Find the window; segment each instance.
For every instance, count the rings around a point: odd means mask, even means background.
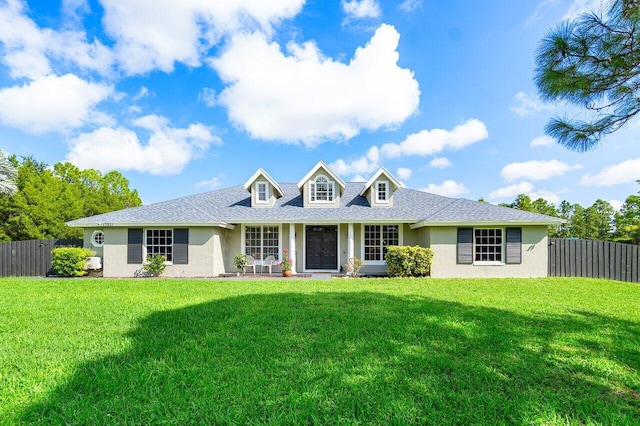
[[[398,225],[364,225],[364,261],[384,261],[386,257],[387,247],[390,246],[396,246],[400,244],[400,229]]]
[[[256,189],[257,195],[257,202],[262,203],[267,203],[268,201],[268,187],[266,182],[257,182],[256,187],[258,188]]]
[[[252,256],[258,260],[262,260],[272,254],[277,260],[279,259],[280,245],[280,230],[278,226],[246,226],[245,231],[245,246],[244,253]]]
[[[334,182],[330,181],[324,176],[320,175],[314,180],[310,182],[310,198],[311,202],[332,202],[334,199]]]
[[[386,203],[388,202],[388,183],[386,182],[377,182],[376,185],[376,200],[377,202]]]
[[[91,239],[91,244],[95,247],[102,247],[104,244],[104,232],[100,230],[97,230],[93,232]]]
[[[474,262],[503,262],[502,246],[503,247],[502,229],[474,229]]]
[[[146,251],[147,255],[154,255],[159,254],[164,256],[168,262],[173,262],[173,230],[169,229],[150,229],[146,231]]]

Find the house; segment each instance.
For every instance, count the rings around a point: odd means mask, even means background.
[[[385,252],[388,245],[417,245],[434,249],[431,277],[538,277],[547,275],[547,227],[562,224],[562,219],[469,200],[451,198],[405,188],[387,169],[381,168],[366,182],[345,182],[321,160],[297,183],[278,183],[263,169],[257,170],[244,184],[176,199],[71,221],[66,225],[84,229],[84,245],[102,258],[103,275],[107,277],[130,277],[141,269],[146,255],[160,253],[167,257],[166,276],[210,277],[235,272],[233,257],[240,253],[252,254],[258,261],[271,254],[281,261],[284,249],[288,249],[296,273],[321,271],[336,272],[354,256],[364,260],[363,274],[386,274]]]

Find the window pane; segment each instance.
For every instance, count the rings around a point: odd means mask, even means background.
[[[172,230],[155,230],[146,230],[146,244],[147,254],[152,256],[158,254],[165,256],[167,261],[172,261],[172,246],[173,242],[172,235]]]
[[[494,261],[498,262],[502,261],[502,229],[474,229],[474,243],[475,241],[474,250],[474,259],[477,261]]]

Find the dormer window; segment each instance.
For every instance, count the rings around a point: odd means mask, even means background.
[[[325,176],[321,175],[314,180],[310,182],[310,197],[311,202],[332,202],[334,199],[334,182],[328,180]]]
[[[257,182],[256,185],[257,202],[260,203],[267,203],[268,201],[268,187],[267,182]]]
[[[376,183],[376,201],[380,203],[387,203],[389,199],[389,186],[388,182],[384,181],[380,181]]]

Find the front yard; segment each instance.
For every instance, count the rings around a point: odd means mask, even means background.
[[[296,280],[183,280],[161,279],[110,280],[102,279],[0,279],[0,423],[81,424],[246,424],[255,423],[296,424],[640,424],[640,285],[601,280],[548,278],[527,280],[337,279],[326,281]]]

